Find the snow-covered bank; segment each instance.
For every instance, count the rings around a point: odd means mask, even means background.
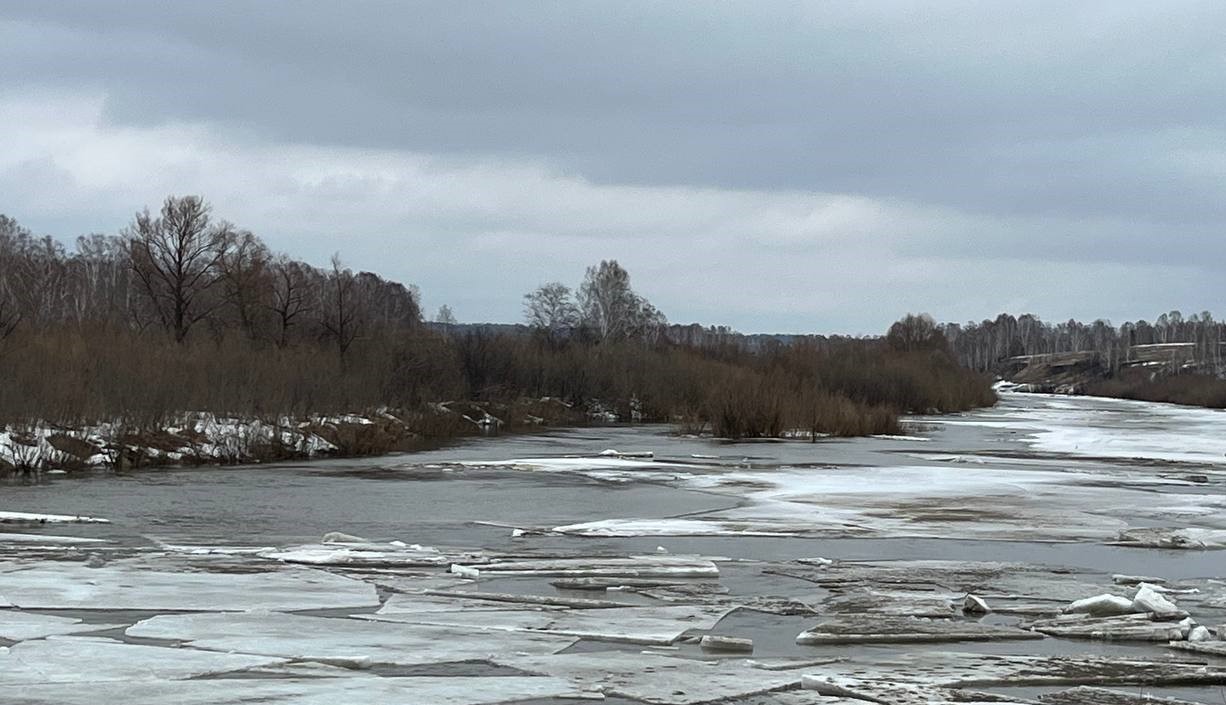
[[[418,448],[440,439],[535,429],[545,426],[582,424],[589,415],[556,398],[546,397],[538,399],[521,399],[512,403],[434,402],[409,410],[381,408],[364,414],[319,415],[303,418],[240,418],[203,412],[184,413],[154,427],[138,427],[118,421],[69,427],[46,423],[0,426],[0,472],[42,473],[88,469],[178,465],[241,464],[326,457],[370,456]]]
[[[254,461],[267,457],[310,457],[337,451],[337,446],[325,439],[321,429],[349,423],[371,423],[366,419],[355,420],[322,418],[296,422],[284,418],[278,423],[222,417],[205,413],[184,414],[172,423],[152,431],[138,431],[118,423],[107,423],[75,428],[63,428],[41,423],[24,427],[7,426],[0,430],[0,470],[34,471],[172,464],[232,463]]]

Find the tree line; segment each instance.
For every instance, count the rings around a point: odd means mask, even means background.
[[[962,365],[980,371],[995,371],[1012,357],[1074,352],[1096,352],[1107,368],[1113,372],[1136,357],[1136,346],[1185,343],[1189,357],[1200,366],[1214,373],[1222,372],[1222,344],[1226,339],[1226,322],[1216,320],[1209,311],[1185,316],[1176,310],[1159,315],[1152,323],[1142,320],[1126,322],[1117,327],[1102,318],[1089,323],[1072,320],[1052,324],[1030,314],[1016,316],[1002,313],[993,320],[963,324],[949,323],[938,327]]]
[[[197,196],[167,198],[157,214],[142,210],[120,234],[80,236],[71,251],[50,236],[36,237],[11,218],[0,215],[0,344],[24,326],[37,331],[60,326],[104,326],[140,332],[159,331],[181,344],[194,335],[217,340],[231,334],[284,348],[294,344],[326,342],[342,358],[357,339],[382,331],[411,328],[421,321],[418,292],[369,272],[353,273],[336,256],[325,270],[271,251],[255,234],[213,217],[210,206]]]
[[[629,273],[613,259],[589,267],[576,287],[551,281],[524,295],[527,335],[463,328],[445,306],[432,325],[424,325],[417,288],[344,267],[338,255],[323,269],[272,251],[253,233],[216,217],[203,198],[168,197],[157,211],[141,210],[119,234],[82,236],[70,250],[53,238],[36,236],[9,217],[0,216],[0,425],[51,424],[67,428],[102,423],[137,429],[162,429],[185,411],[285,422],[326,414],[362,413],[394,417],[422,437],[461,432],[438,418],[439,401],[472,402],[497,411],[509,427],[540,421],[544,405],[594,415],[679,424],[686,429],[730,437],[850,435],[897,432],[899,413],[958,411],[994,402],[987,377],[960,368],[943,340],[904,344],[889,338],[747,337],[724,328],[668,325],[667,317],[632,287]]]

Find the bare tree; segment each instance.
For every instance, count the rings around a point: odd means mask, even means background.
[[[580,320],[579,307],[575,304],[570,288],[558,282],[549,282],[524,297],[525,318],[530,326],[552,332],[556,332],[577,326]]]
[[[343,359],[352,345],[359,336],[362,326],[362,309],[358,300],[359,290],[357,278],[352,271],[344,267],[338,253],[333,255],[320,309],[322,326],[325,338],[331,340],[336,346],[339,356]]]
[[[291,329],[298,324],[300,318],[311,313],[313,309],[313,300],[317,298],[311,296],[312,275],[313,270],[300,262],[281,256],[273,262],[270,269],[272,282],[270,302],[266,305],[274,314],[277,324],[277,345],[283,348],[288,345]]]
[[[232,241],[231,227],[225,223],[212,223],[210,216],[210,207],[198,196],[170,197],[165,201],[158,217],[152,216],[147,209],[137,214],[134,221],[125,232],[132,267],[140,288],[161,324],[179,342],[183,342],[194,325],[212,314],[225,301],[222,297],[209,295],[220,280],[221,265]]]
[[[22,319],[22,314],[17,304],[17,300],[13,292],[10,270],[5,267],[0,262],[0,343],[10,336],[20,324]]]
[[[653,340],[658,338],[667,321],[663,314],[631,289],[629,273],[614,260],[608,260],[587,269],[585,279],[579,290],[579,305],[582,323],[592,329],[601,340],[635,338]]]
[[[88,320],[103,321],[114,324],[125,324],[129,323],[132,306],[132,272],[125,243],[121,237],[94,234],[77,238],[76,252],[70,260],[69,303],[71,315],[80,323]]]
[[[269,267],[271,256],[266,246],[250,231],[233,233],[232,244],[220,261],[220,266],[226,299],[232,307],[240,329],[249,338],[256,338],[257,320],[261,311],[266,310],[266,303],[271,293],[271,272]]]

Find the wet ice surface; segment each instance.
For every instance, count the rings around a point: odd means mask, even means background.
[[[733,444],[672,437],[661,427],[603,428],[481,440],[416,455],[289,465],[53,478],[48,484],[0,487],[5,525],[0,541],[0,702],[85,703],[565,703],[604,697],[608,703],[966,702],[983,690],[1013,702],[1124,702],[1141,692],[1217,704],[1226,674],[1226,641],[1216,641],[1226,617],[1226,413],[1130,402],[1012,395],[994,409],[951,417],[914,419],[907,437]],[[1070,602],[1100,595],[1127,613],[1113,616],[1061,615]],[[1154,578],[1178,612],[1159,616],[1143,608],[1163,605],[1126,575]],[[1195,624],[1216,640],[1167,645],[1161,638],[1193,634]],[[987,615],[962,610],[969,592],[988,606]],[[1116,689],[1113,693],[1066,690],[1079,684]],[[637,452],[635,458],[600,454],[608,448]]]

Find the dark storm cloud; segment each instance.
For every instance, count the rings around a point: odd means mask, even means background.
[[[847,194],[922,215],[863,230],[865,253],[882,246],[901,257],[933,256],[997,267],[1003,259],[1100,264],[1188,266],[1226,253],[1217,231],[1226,211],[1221,185],[1226,172],[1226,5],[1214,2],[846,3],[790,2],[544,3],[0,2],[0,91],[62,90],[102,93],[105,123],[114,128],[155,129],[165,125],[205,124],[246,143],[303,145],[425,155],[442,163],[525,163],[598,185],[709,189],[739,192]],[[498,215],[455,213],[435,218],[430,227],[464,232],[499,228]],[[574,225],[600,231],[600,220]],[[535,214],[519,225],[537,228]]]

